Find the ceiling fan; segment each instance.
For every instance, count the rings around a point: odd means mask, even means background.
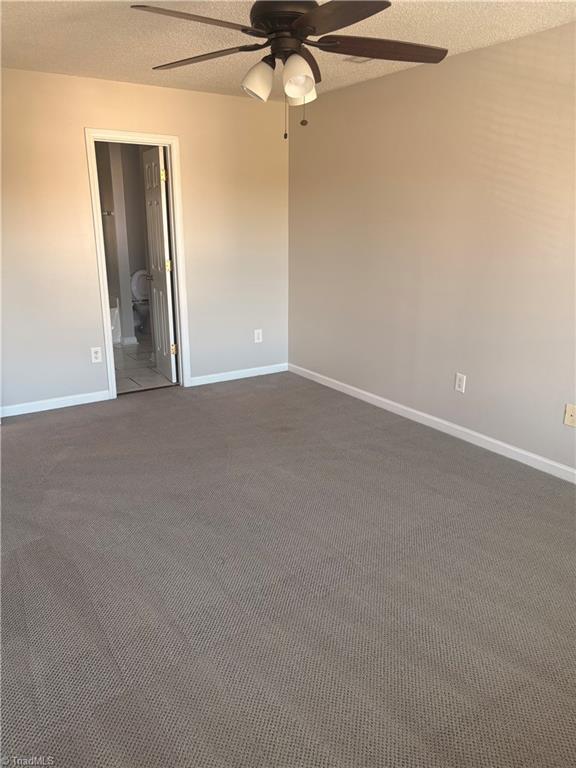
[[[265,41],[194,56],[154,67],[155,70],[171,69],[238,53],[270,48],[270,53],[248,71],[241,86],[247,94],[266,102],[272,90],[276,59],[283,63],[283,86],[289,105],[296,106],[309,103],[317,97],[315,85],[321,81],[321,74],[317,62],[307,46],[331,53],[359,57],[420,63],[437,63],[443,60],[448,51],[443,48],[385,39],[329,34],[387,9],[392,4],[387,0],[331,0],[321,5],[315,0],[257,0],[250,10],[250,24],[244,25],[166,8],[143,5],[130,6],[135,9],[235,30]],[[310,36],[320,38],[311,41]]]

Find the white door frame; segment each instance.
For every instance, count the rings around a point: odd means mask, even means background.
[[[169,209],[173,266],[173,275],[175,294],[175,320],[178,336],[178,383],[183,386],[187,385],[191,377],[187,298],[184,250],[179,141],[178,137],[166,135],[125,131],[85,128],[85,135],[92,206],[105,345],[109,399],[115,399],[117,395],[107,275],[96,156],[96,141],[159,146],[167,148]]]

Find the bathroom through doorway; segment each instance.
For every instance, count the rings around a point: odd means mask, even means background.
[[[179,384],[178,347],[176,313],[177,294],[174,288],[174,273],[173,234],[171,230],[171,196],[168,181],[168,160],[165,146],[98,141],[94,142],[105,266],[116,394],[123,394]]]

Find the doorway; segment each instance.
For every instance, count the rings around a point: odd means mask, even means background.
[[[152,137],[146,137],[146,142],[120,141],[116,134],[111,142],[105,132],[87,131],[87,139],[106,343],[110,397],[184,383],[183,366],[180,353],[184,313],[181,300],[183,292],[182,270],[177,260],[177,237],[174,212],[176,196],[172,184],[171,145],[151,144]]]

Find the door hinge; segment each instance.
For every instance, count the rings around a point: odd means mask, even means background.
[[[165,262],[165,266],[166,272],[172,272],[172,261],[170,260],[166,260]]]
[[[167,173],[166,169],[161,169],[160,175],[161,181],[166,182],[167,180]]]
[[[176,343],[172,343],[170,348],[171,354],[176,355],[178,352],[178,348]]]

